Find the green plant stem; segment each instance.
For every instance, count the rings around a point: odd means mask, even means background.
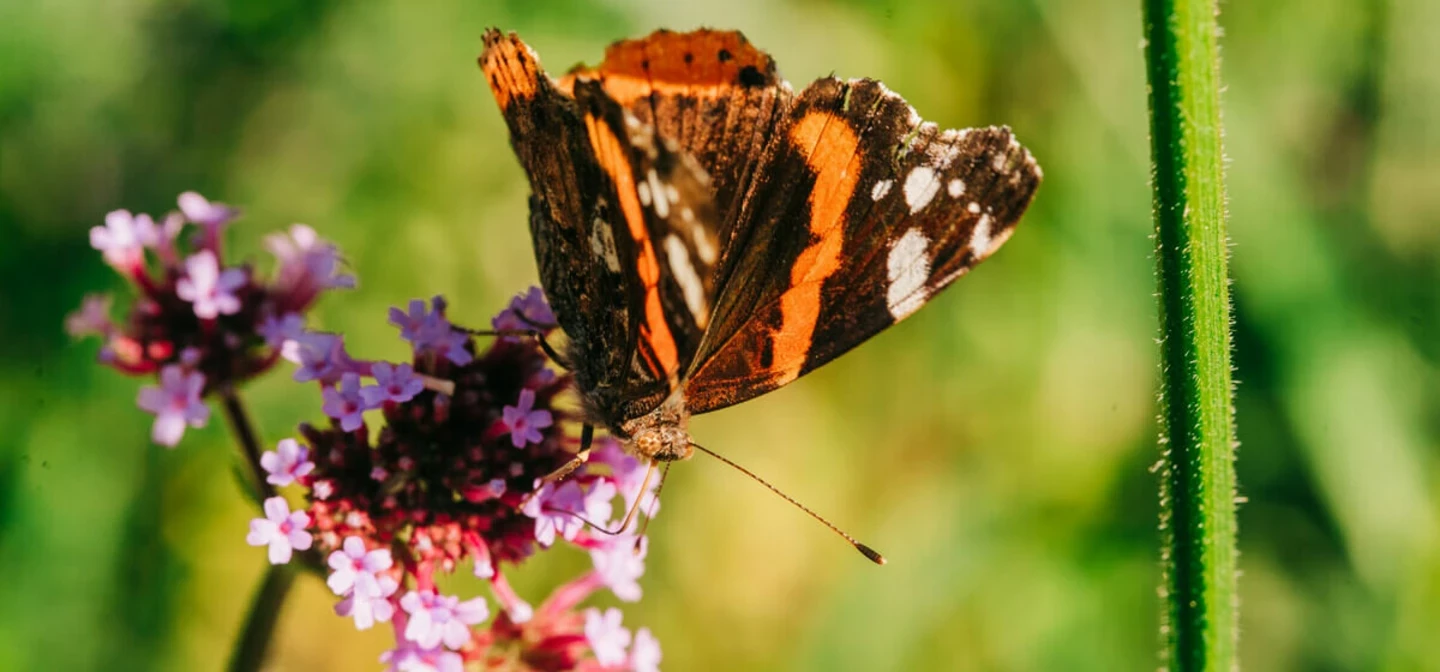
[[[263,505],[264,500],[277,495],[274,486],[267,481],[260,463],[261,450],[257,434],[246,410],[237,392],[232,387],[225,387],[219,391],[226,417],[242,453],[242,460],[250,495],[256,499],[256,505]]]
[[[268,567],[265,577],[252,602],[239,637],[233,646],[227,668],[231,672],[252,672],[260,670],[265,661],[284,602],[294,582],[296,574],[290,567],[282,565],[273,565]]]
[[[1158,275],[1162,339],[1162,443],[1165,449],[1161,485],[1162,558],[1164,574],[1164,662],[1170,670],[1231,670],[1238,667],[1234,437],[1229,328],[1230,324],[1219,93],[1216,0],[1142,0],[1150,98]]]
[[[264,579],[247,613],[240,635],[233,645],[227,669],[233,672],[250,672],[260,669],[263,664],[278,621],[278,616],[295,578],[295,565],[269,566]],[[261,450],[258,435],[241,399],[233,388],[225,387],[218,392],[229,425],[240,448],[246,491],[260,508],[265,500],[278,494],[273,484],[269,483],[260,462]],[[323,575],[321,558],[313,548],[296,554],[294,562],[298,562],[298,568]]]

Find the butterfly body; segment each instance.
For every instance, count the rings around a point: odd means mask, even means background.
[[[790,383],[913,313],[942,289],[996,250],[1009,237],[1040,181],[1040,168],[1005,127],[941,131],[877,80],[822,78],[798,93],[778,76],[774,61],[735,31],[658,32],[611,45],[601,66],[577,68],[557,80],[546,74],[534,52],[515,35],[488,30],[481,66],[509,128],[513,147],[532,185],[530,226],[543,289],[568,340],[567,355],[591,423],[606,428],[636,454],[653,462],[686,459],[695,449],[687,430],[690,415],[728,407]]]

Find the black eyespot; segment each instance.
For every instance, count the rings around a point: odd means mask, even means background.
[[[754,66],[746,66],[740,70],[738,80],[741,85],[748,87],[762,86],[766,80],[765,76]]]
[[[693,63],[694,57],[693,53],[688,52],[684,54],[684,62],[688,65]]]
[[[763,347],[760,353],[760,364],[762,369],[768,369],[773,365],[774,359],[774,345],[772,339],[766,339]]]
[[[719,61],[723,63],[730,61],[733,57],[731,53],[726,49],[721,49],[718,53],[718,57]]]
[[[641,63],[642,70],[648,70],[650,66],[650,63],[648,59],[644,59]]]

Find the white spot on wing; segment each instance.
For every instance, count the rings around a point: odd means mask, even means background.
[[[655,170],[648,171],[647,180],[650,192],[654,195],[654,207],[657,215],[661,218],[668,218],[670,202],[667,196],[666,186],[661,183]]]
[[[970,244],[974,255],[977,259],[985,257],[989,254],[991,245],[991,234],[992,218],[987,214],[980,217],[972,233]]]
[[[893,180],[885,179],[877,182],[873,187],[871,192],[872,200],[877,201],[886,196],[890,190],[893,184]]]
[[[931,143],[927,148],[926,152],[931,160],[931,164],[942,170],[948,167],[953,160],[959,155],[960,149],[958,145],[942,136],[941,140]],[[946,133],[947,136],[951,134]]]
[[[702,261],[707,265],[713,266],[717,259],[718,253],[715,242],[710,233],[697,226],[694,232],[694,243],[696,251]]]
[[[940,189],[940,185],[936,178],[934,170],[925,166],[919,166],[911,170],[906,178],[903,188],[906,202],[912,214],[924,207],[933,199]]]
[[[1008,156],[1002,152],[1000,153],[996,153],[992,159],[992,167],[996,173],[1007,173]]]
[[[687,306],[697,325],[703,329],[708,321],[708,314],[702,281],[691,262],[688,249],[678,237],[672,234],[665,238],[664,246],[672,274],[680,286]]]
[[[981,211],[978,202],[971,202],[967,207],[968,211],[973,214],[977,214]]]
[[[602,257],[610,271],[617,273],[621,271],[611,228],[605,220],[597,217],[593,222],[590,240],[592,251],[598,256]]]
[[[964,194],[965,190],[965,185],[963,181],[957,178],[949,180],[947,187],[947,191],[950,197],[957,198]]]
[[[906,231],[904,235],[892,245],[887,258],[887,275],[889,282],[887,293],[887,308],[896,321],[900,320],[917,310],[928,297],[924,288],[929,275],[931,260],[928,253],[929,241],[917,226]]]
[[[652,203],[652,199],[649,184],[642,182],[637,187],[638,196],[643,206],[648,206]]]

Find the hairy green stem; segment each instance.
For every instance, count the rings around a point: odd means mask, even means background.
[[[239,636],[233,645],[227,669],[233,672],[250,672],[261,669],[270,645],[279,614],[295,578],[295,570],[290,566],[270,566],[263,581],[247,613]],[[256,502],[257,506],[262,506],[264,500],[278,495],[274,485],[268,482],[264,471],[260,464],[261,448],[257,433],[241,399],[232,387],[224,387],[219,393],[228,423],[239,445],[247,492]],[[323,566],[319,554],[313,548],[296,554],[295,560],[301,569],[319,573]]]
[[[1161,488],[1162,558],[1164,574],[1163,659],[1168,669],[1229,671],[1238,667],[1234,437],[1230,349],[1230,326],[1217,37],[1216,0],[1142,0],[1150,98],[1158,279],[1161,314],[1161,414],[1164,457]]]
[[[252,602],[240,635],[232,647],[231,656],[226,669],[230,672],[253,672],[262,668],[285,600],[294,582],[296,574],[290,567],[282,565],[272,565],[267,570],[266,575]]]
[[[268,482],[260,463],[261,450],[257,434],[241,399],[233,388],[225,387],[219,392],[227,419],[242,453],[242,463],[251,495],[257,499],[257,505],[262,504],[265,499],[276,496],[277,493],[273,485]]]

